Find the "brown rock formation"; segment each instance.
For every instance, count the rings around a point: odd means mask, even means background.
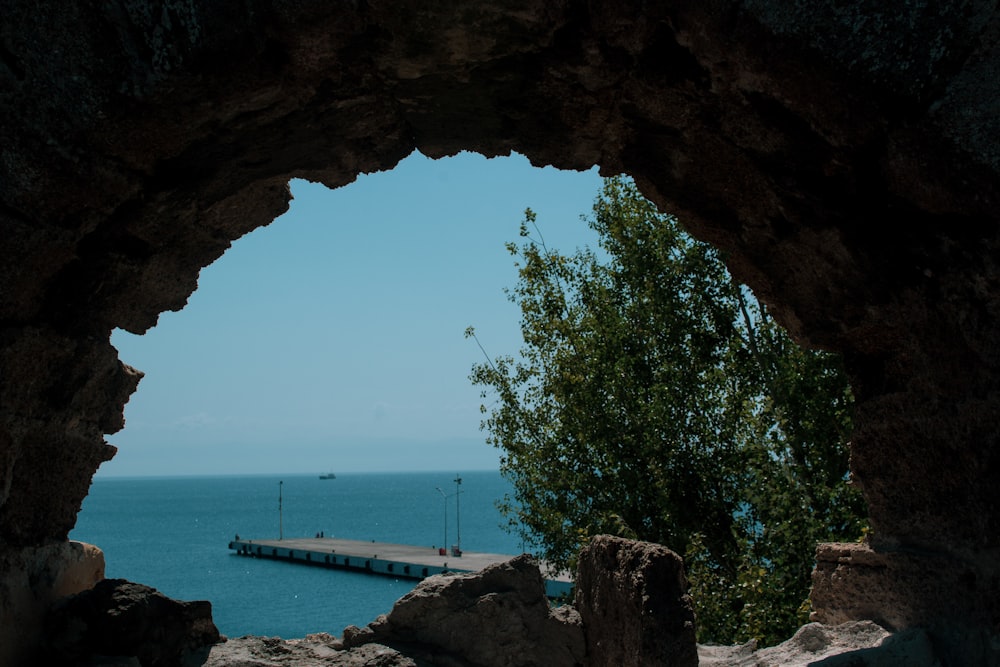
[[[205,601],[181,602],[168,598],[152,588],[118,579],[105,579],[92,588],[65,599],[56,605],[46,620],[46,640],[38,664],[59,664],[66,665],[87,664],[96,656],[133,657],[144,667],[179,667],[201,651],[206,657],[210,646],[222,639],[211,618],[211,604]]]
[[[937,615],[957,645],[976,647],[976,627],[966,624],[970,604],[990,604],[979,596],[979,588],[985,584],[979,581],[977,569],[970,563],[958,563],[942,555],[898,552],[877,552],[863,544],[820,544],[817,550],[817,565],[813,573],[812,620],[825,624],[834,625],[860,618],[869,618],[892,630],[920,626],[923,619]],[[961,660],[954,664],[991,664],[984,653],[955,653]],[[979,608],[976,612],[985,617],[990,610]]]
[[[700,667],[941,667],[941,662],[937,660],[927,637],[921,629],[911,629],[894,635],[872,621],[855,621],[833,626],[811,623],[804,626],[790,639],[777,646],[755,650],[752,644],[739,647],[699,646]]]
[[[43,619],[52,604],[65,597],[89,589],[104,579],[105,565],[103,553],[94,546],[78,542],[62,542],[39,547],[29,547],[13,550],[0,550],[0,666],[24,664],[32,651],[32,646],[42,638]]]
[[[101,3],[7,0],[0,28],[0,549],[8,554],[65,540],[95,468],[114,453],[102,437],[122,426],[122,408],[140,375],[119,362],[107,338],[113,327],[145,332],[164,310],[181,308],[196,285],[198,270],[223,254],[231,241],[286,210],[290,176],[343,185],[360,172],[389,168],[415,148],[436,157],[467,148],[492,156],[517,149],[538,164],[631,173],[649,197],[678,215],[695,234],[722,247],[735,274],[753,288],[800,340],[844,353],[857,397],[857,428],[852,447],[852,469],[870,504],[875,552],[961,565],[976,583],[950,600],[948,617],[917,588],[899,597],[905,622],[929,627],[933,639],[985,664],[1000,660],[1000,385],[998,228],[1000,185],[1000,11],[993,0],[863,0],[832,4],[770,0],[583,3],[564,1],[338,3],[302,2],[184,3],[143,0]],[[888,570],[884,570],[886,590],[910,586]]]
[[[664,546],[599,535],[582,551],[577,572],[575,605],[581,615],[587,640],[588,665],[627,665],[655,667],[695,667],[699,664],[695,636],[695,620],[681,558]]]
[[[275,637],[254,637],[250,636],[232,639],[212,647],[202,667],[424,667],[429,667],[389,647],[378,644],[367,644],[345,651],[339,640],[329,634],[317,633],[299,639],[285,640]]]
[[[450,576],[440,575],[425,580],[395,604],[392,610],[364,628],[350,627],[344,630],[343,646],[348,649],[374,643],[389,646],[414,659],[420,664],[480,667],[575,667],[584,664],[585,645],[579,615],[569,607],[550,609],[538,563],[525,555],[472,574]]]

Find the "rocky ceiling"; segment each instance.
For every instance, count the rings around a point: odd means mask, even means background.
[[[108,335],[117,326],[141,334],[165,311],[183,308],[201,269],[219,257],[233,240],[286,211],[292,176],[342,186],[361,172],[388,169],[414,149],[436,158],[467,148],[491,156],[518,150],[539,165],[630,173],[650,199],[679,216],[694,234],[726,250],[733,273],[749,284],[799,340],[844,353],[857,397],[857,428],[852,444],[852,471],[869,501],[874,535],[870,559],[834,558],[842,591],[858,571],[881,582],[882,591],[852,615],[932,627],[940,644],[995,658],[1000,625],[1000,381],[998,235],[1000,174],[1000,24],[995,0],[804,2],[796,0],[706,0],[652,3],[527,0],[332,3],[319,0],[123,0],[77,3],[48,0],[5,0],[0,31],[0,519],[0,550],[11,552],[66,540],[96,467],[115,453],[103,436],[121,429],[123,405],[142,375],[119,362]]]

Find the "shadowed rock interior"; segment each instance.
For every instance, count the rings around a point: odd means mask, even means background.
[[[339,187],[364,172],[388,169],[415,149],[435,158],[468,149],[490,156],[519,151],[538,165],[631,174],[646,195],[724,253],[732,273],[751,287],[799,341],[843,353],[857,402],[850,468],[870,507],[872,557],[855,555],[819,572],[862,570],[865,585],[891,591],[892,611],[814,600],[818,613],[847,619],[859,614],[903,626],[923,627],[954,664],[994,664],[1000,660],[1000,393],[998,203],[1000,188],[1000,10],[990,1],[806,3],[760,0],[591,3],[524,1],[433,3],[220,2],[195,4],[148,0],[90,5],[42,0],[9,0],[0,29],[0,442],[0,563],[16,563],[47,545],[64,543],[97,467],[115,453],[103,437],[123,427],[123,407],[142,374],[120,362],[108,336],[115,327],[142,334],[167,310],[180,310],[196,286],[199,271],[224,253],[232,241],[286,211],[293,176]],[[961,572],[958,589],[917,583],[945,567]],[[0,647],[0,662],[24,649],[15,643]]]

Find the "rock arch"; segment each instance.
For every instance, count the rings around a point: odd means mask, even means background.
[[[645,3],[507,1],[466,3],[186,2],[144,0],[88,6],[35,0],[9,0],[0,32],[0,356],[0,549],[8,556],[65,540],[96,467],[114,453],[102,436],[122,427],[122,408],[141,374],[121,364],[107,337],[114,326],[141,333],[165,310],[182,308],[202,268],[222,254],[231,241],[286,209],[293,175],[340,186],[361,172],[389,168],[414,148],[436,157],[469,148],[490,156],[517,150],[538,164],[631,173],[649,197],[680,216],[695,234],[726,250],[732,270],[755,290],[799,339],[844,353],[859,401],[851,467],[869,502],[875,533],[871,549],[826,550],[818,576],[819,614],[828,620],[869,616],[897,626],[924,625],[956,657],[995,662],[1000,622],[1000,393],[998,229],[1000,182],[1000,23],[995,3],[981,0],[922,3],[864,0],[832,7],[781,0]],[[862,582],[868,598],[837,599],[853,580]]]

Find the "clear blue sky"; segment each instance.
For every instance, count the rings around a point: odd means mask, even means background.
[[[602,182],[595,169],[583,173],[533,168],[522,156],[488,159],[470,153],[433,162],[416,152],[389,172],[360,176],[356,182],[336,190],[293,180],[290,212],[239,240],[219,261],[202,271],[197,289],[182,312],[162,314],[158,325],[142,337],[116,331],[112,339],[123,361],[147,373],[126,408],[126,429],[107,438],[120,452],[98,472],[99,476],[433,470],[461,471],[498,468],[499,455],[480,430],[480,391],[467,380],[471,365],[483,359],[474,341],[463,338],[465,327],[472,326],[491,355],[514,354],[521,345],[518,308],[502,292],[516,283],[516,269],[503,244],[516,240],[525,207],[534,209],[548,245],[566,252],[596,241],[580,216],[588,214]]]

